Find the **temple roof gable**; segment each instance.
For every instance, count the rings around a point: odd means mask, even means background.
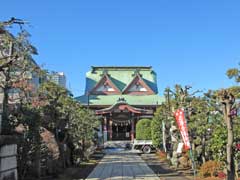
[[[108,74],[106,73],[105,72],[102,76],[102,78],[97,82],[99,83],[96,83],[94,88],[90,91],[90,94],[98,95],[101,94],[121,94],[121,92],[118,88],[112,81]]]
[[[139,73],[136,73],[135,77],[133,79],[123,90],[123,94],[136,94],[141,95],[146,94],[150,95],[151,94],[155,94],[154,92],[147,84],[144,80]]]
[[[86,85],[85,94],[89,93],[90,92],[101,82],[103,78],[103,74],[107,74],[107,76],[109,80],[120,92],[123,92],[130,83],[136,78],[136,74],[142,75],[141,76],[141,80],[143,81],[142,85],[143,84],[149,88],[149,91],[152,91],[153,95],[158,93],[156,77],[156,73],[152,70],[151,66],[136,66],[130,67],[128,66],[124,67],[105,66],[107,67],[101,66],[98,67],[92,67],[91,71],[87,72],[86,77]]]

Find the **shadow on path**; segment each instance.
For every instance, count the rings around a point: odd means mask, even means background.
[[[160,161],[160,159],[154,154],[156,153],[151,153],[153,154],[140,154],[141,157],[154,172],[159,176],[161,180],[193,180],[193,177],[187,177],[181,172],[171,169],[169,165],[165,162]]]

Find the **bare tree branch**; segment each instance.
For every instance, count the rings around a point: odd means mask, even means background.
[[[5,26],[11,26],[13,24],[18,24],[21,25],[29,23],[28,22],[21,19],[17,19],[13,17],[10,19],[10,20],[2,22],[2,25]]]

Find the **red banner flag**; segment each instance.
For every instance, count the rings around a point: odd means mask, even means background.
[[[184,110],[180,109],[179,109],[174,113],[177,124],[180,131],[181,136],[183,140],[184,145],[184,149],[187,150],[191,149],[190,148],[189,136],[188,133],[187,124],[185,120],[184,114]]]

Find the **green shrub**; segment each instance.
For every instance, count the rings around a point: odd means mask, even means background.
[[[142,119],[139,121],[138,122],[136,126],[136,139],[139,140],[150,140],[152,139],[151,132],[151,120],[147,119]]]

